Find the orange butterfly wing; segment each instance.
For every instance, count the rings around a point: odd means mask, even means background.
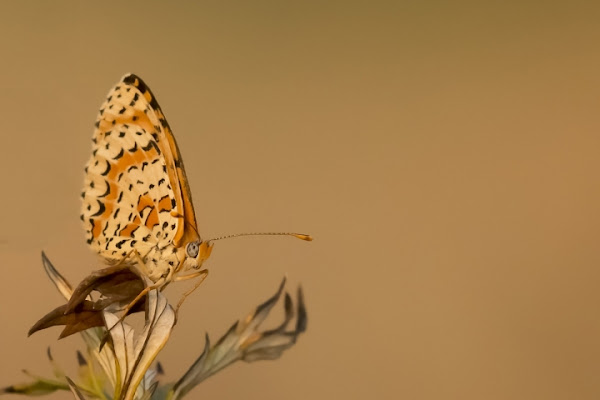
[[[171,244],[177,249],[189,241],[200,240],[191,195],[179,149],[167,121],[154,95],[143,81],[135,75],[127,74],[110,92],[99,113],[93,138],[93,151],[87,165],[82,195],[83,201],[81,218],[84,222],[90,246],[109,261],[118,261],[135,248],[143,257],[152,247],[163,248]]]

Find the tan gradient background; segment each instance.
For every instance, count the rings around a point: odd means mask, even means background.
[[[594,399],[600,398],[600,156],[600,8],[593,2],[396,2],[331,2],[221,1],[168,5],[162,2],[9,2],[0,4],[0,89],[1,136],[0,259],[2,282],[0,293],[0,387],[24,380],[21,369],[48,375],[45,348],[51,343],[56,358],[73,372],[78,337],[56,342],[58,328],[25,338],[31,323],[62,301],[41,270],[41,249],[74,283],[100,265],[86,247],[79,219],[79,194],[96,112],[109,89],[126,71],[140,74],[155,92],[182,148],[203,237],[246,231],[303,230],[316,236],[312,244],[288,239],[250,238],[218,243],[208,264],[212,275],[187,303],[171,341],[159,356],[170,380],[179,376],[201,351],[205,331],[215,338],[273,291],[285,273],[292,289],[301,282],[306,292],[310,329],[280,361],[236,365],[209,379],[190,398],[311,399]]]

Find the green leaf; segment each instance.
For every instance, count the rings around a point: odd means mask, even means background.
[[[62,382],[40,378],[29,383],[14,385],[1,389],[0,390],[0,395],[9,393],[16,394],[20,394],[32,396],[38,396],[50,394],[58,390],[69,390],[69,386]]]

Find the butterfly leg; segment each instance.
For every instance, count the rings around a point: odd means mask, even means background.
[[[184,293],[182,297],[179,301],[177,305],[175,311],[176,316],[179,309],[187,297],[194,291],[199,287],[206,278],[208,274],[208,270],[204,269],[195,273],[183,276],[175,277],[174,281],[181,281],[195,278],[200,277],[200,278],[192,288]]]

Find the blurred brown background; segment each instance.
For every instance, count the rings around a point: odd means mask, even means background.
[[[246,238],[217,243],[209,264],[211,276],[186,304],[172,339],[160,356],[169,380],[178,377],[202,350],[204,331],[214,339],[271,293],[286,273],[291,291],[301,282],[306,292],[310,329],[280,361],[236,365],[209,379],[190,398],[311,399],[596,399],[600,397],[600,176],[600,49],[600,9],[595,2],[289,2],[261,1],[170,2],[3,2],[0,6],[0,86],[1,140],[0,261],[3,282],[0,292],[0,387],[25,380],[19,369],[49,375],[45,352],[49,343],[60,363],[73,372],[78,337],[56,342],[57,328],[25,338],[31,324],[62,301],[43,273],[40,260],[41,249],[75,283],[100,264],[86,247],[79,219],[79,196],[96,113],[107,92],[125,72],[137,72],[155,92],[182,148],[203,238],[248,231],[307,231],[317,238],[311,244],[284,238]]]

